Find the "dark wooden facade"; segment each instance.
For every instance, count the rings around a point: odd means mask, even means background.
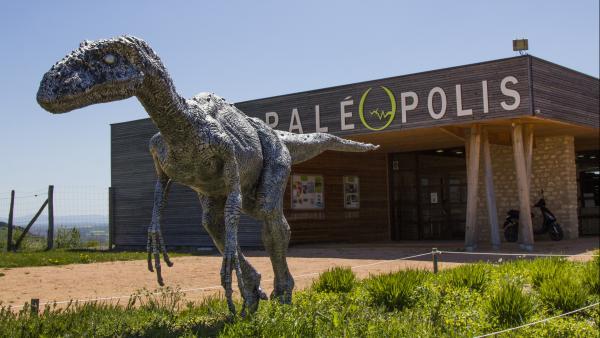
[[[277,129],[299,132],[300,124],[304,133],[324,131],[345,137],[367,138],[386,132],[410,129],[412,134],[421,129],[470,124],[476,122],[490,122],[523,118],[539,118],[598,129],[598,79],[565,68],[531,56],[521,56],[506,59],[328,88],[237,103],[237,107],[248,115],[272,122],[276,113],[278,120]],[[295,211],[290,209],[289,183],[284,202],[285,212],[292,229],[292,242],[387,240],[391,238],[388,190],[388,150],[362,154],[344,154],[328,152],[312,160],[293,167],[292,173],[322,175],[324,179],[325,208],[321,211]],[[150,221],[155,174],[147,143],[157,129],[149,119],[144,119],[111,125],[111,172],[114,195],[112,220],[114,244],[122,248],[145,246],[148,225]],[[164,216],[163,230],[168,246],[213,246],[210,238],[201,226],[201,211],[196,194],[186,187],[174,185]],[[342,178],[345,174],[360,176],[361,206],[359,210],[347,210],[343,208]],[[243,246],[261,246],[259,223],[244,215],[240,225],[240,241]],[[446,100],[446,110],[442,115],[442,90]],[[418,105],[412,106],[414,96],[418,97]],[[407,108],[405,122],[402,117],[403,108]],[[431,110],[427,101],[432,92]],[[387,140],[393,145],[391,136]]]
[[[598,79],[535,57],[531,57],[532,80],[533,105],[532,109],[533,115],[544,118],[557,120],[584,126],[596,128],[600,127],[599,111],[600,107],[599,96],[599,84]]]

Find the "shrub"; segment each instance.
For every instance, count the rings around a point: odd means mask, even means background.
[[[600,294],[600,257],[595,257],[594,259],[586,264],[583,270],[582,276],[582,280],[585,287],[587,287],[590,293]]]
[[[502,326],[507,327],[518,325],[527,321],[534,309],[531,297],[523,291],[521,283],[510,279],[503,279],[492,293],[486,305],[488,315],[494,319],[498,323]]]
[[[471,290],[482,292],[489,280],[489,265],[479,263],[477,264],[469,264],[454,268],[445,272],[445,279],[448,284],[454,287],[465,287]]]
[[[539,289],[540,298],[553,309],[565,312],[571,311],[585,306],[588,295],[588,290],[581,285],[581,281],[566,273],[561,273],[554,276],[554,278],[544,280]]]
[[[351,268],[347,267],[335,267],[323,273],[319,277],[313,284],[314,290],[318,292],[327,292],[346,293],[352,290],[356,284],[356,278]]]
[[[429,275],[428,272],[421,270],[406,270],[393,273],[381,275],[373,277],[366,281],[366,288],[371,298],[372,303],[379,306],[384,306],[388,311],[399,310],[412,306],[416,299],[417,290]]]
[[[534,287],[538,288],[544,281],[549,279],[553,279],[565,269],[567,261],[563,258],[552,257],[550,258],[539,258],[532,261],[529,266],[530,273],[531,277],[531,281]]]
[[[63,248],[70,249],[79,248],[81,245],[81,236],[79,230],[76,228],[67,229],[69,228],[58,228],[55,240],[55,244],[56,248]]]

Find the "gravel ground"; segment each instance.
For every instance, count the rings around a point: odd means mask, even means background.
[[[61,266],[4,269],[0,270],[5,275],[0,277],[0,303],[19,306],[33,298],[38,298],[42,302],[129,295],[142,288],[153,290],[157,287],[155,274],[147,270],[145,260],[85,264],[76,264]],[[291,271],[296,281],[296,289],[301,289],[311,285],[313,279],[321,272],[335,266],[352,266],[359,277],[401,269],[412,268],[432,269],[432,257],[428,255],[408,260],[394,260],[402,257],[430,252],[433,247],[447,251],[462,251],[462,242],[444,241],[446,242],[405,242],[342,244],[302,245],[290,247],[288,261]],[[163,265],[163,275],[166,285],[177,288],[186,289],[220,286],[220,277],[221,257],[215,254],[173,258],[174,265],[171,269]],[[572,255],[589,253],[599,247],[599,237],[588,237],[575,240],[566,240],[559,242],[537,241],[534,253],[568,254]],[[270,262],[264,251],[247,251],[245,253],[251,263],[262,275],[262,286],[269,294],[272,289],[273,274]],[[440,269],[479,260],[499,261],[500,256],[450,254],[446,253],[440,256]],[[209,291],[192,290],[186,292],[186,299],[197,300],[207,295],[221,292],[220,287]],[[505,244],[495,253],[522,253],[515,244]],[[491,248],[482,245],[477,252],[492,252]],[[583,260],[590,258],[576,257],[571,259]],[[503,256],[503,260],[514,258],[510,256]],[[118,302],[126,303],[127,299],[123,298]]]

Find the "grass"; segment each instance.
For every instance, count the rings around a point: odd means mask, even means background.
[[[313,289],[318,292],[329,292],[346,293],[351,291],[357,283],[355,276],[350,267],[335,267],[319,275],[319,277],[313,284]]]
[[[592,289],[584,287],[583,280],[579,279],[567,274],[566,272],[562,272],[562,273],[555,275],[554,278],[545,280],[540,286],[539,290],[540,298],[550,307],[560,312],[568,312],[585,306],[589,294]]]
[[[430,272],[410,270],[397,272],[353,282],[348,292],[325,292],[321,289],[317,290],[318,280],[313,288],[294,293],[293,305],[283,305],[273,301],[262,301],[257,312],[245,318],[230,317],[224,300],[216,296],[199,303],[186,303],[184,294],[175,290],[161,289],[158,295],[143,291],[132,297],[128,303],[118,306],[100,303],[82,304],[71,304],[65,310],[49,306],[37,316],[30,315],[27,307],[17,314],[5,308],[0,310],[0,336],[15,337],[45,336],[144,337],[194,337],[198,336],[247,337],[451,337],[474,336],[492,332],[521,323],[544,319],[565,311],[550,305],[542,291],[554,279],[546,278],[535,288],[532,280],[539,278],[531,271],[554,268],[537,260],[522,260],[500,264],[483,264],[479,267],[443,272],[436,275]],[[549,321],[544,324],[526,327],[505,336],[512,337],[597,337],[600,323],[600,309],[596,307],[579,313]],[[600,297],[585,280],[583,272],[597,262],[586,263],[565,261],[560,263],[562,272],[587,293],[583,305],[599,302]],[[334,280],[345,279],[339,276],[349,276],[347,269],[339,269],[330,274]],[[487,276],[483,284],[478,282],[484,269]],[[331,278],[322,273],[320,280]]]
[[[56,265],[77,264],[84,264],[102,262],[137,260],[147,259],[147,252],[118,252],[95,250],[77,250],[55,249],[48,251],[16,252],[2,252],[0,255],[0,268],[9,268]],[[170,253],[171,257],[186,255],[181,253]]]
[[[495,289],[491,294],[486,305],[487,312],[494,321],[500,324],[500,327],[506,328],[516,326],[527,322],[530,318],[534,311],[534,306],[532,297],[526,293],[521,282],[508,277],[501,280]]]
[[[490,266],[488,264],[480,263],[470,264],[457,267],[443,272],[446,278],[446,282],[453,287],[464,287],[474,291],[482,292],[489,281]]]
[[[373,304],[377,306],[382,306],[389,311],[400,310],[413,305],[416,301],[417,292],[419,288],[423,283],[426,278],[430,276],[430,273],[420,270],[407,270],[371,277],[366,283],[366,289],[370,296]]]

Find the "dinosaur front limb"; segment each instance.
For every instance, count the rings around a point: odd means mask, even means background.
[[[171,180],[163,177],[158,179],[155,186],[154,203],[151,223],[148,229],[148,236],[147,249],[148,255],[147,259],[148,263],[148,269],[152,271],[156,270],[158,283],[163,287],[164,284],[161,272],[160,254],[162,252],[166,265],[170,267],[174,264],[170,260],[166,250],[163,237],[161,231],[160,226],[163,210],[166,205],[171,182]],[[152,257],[154,257],[154,267],[152,263]]]

